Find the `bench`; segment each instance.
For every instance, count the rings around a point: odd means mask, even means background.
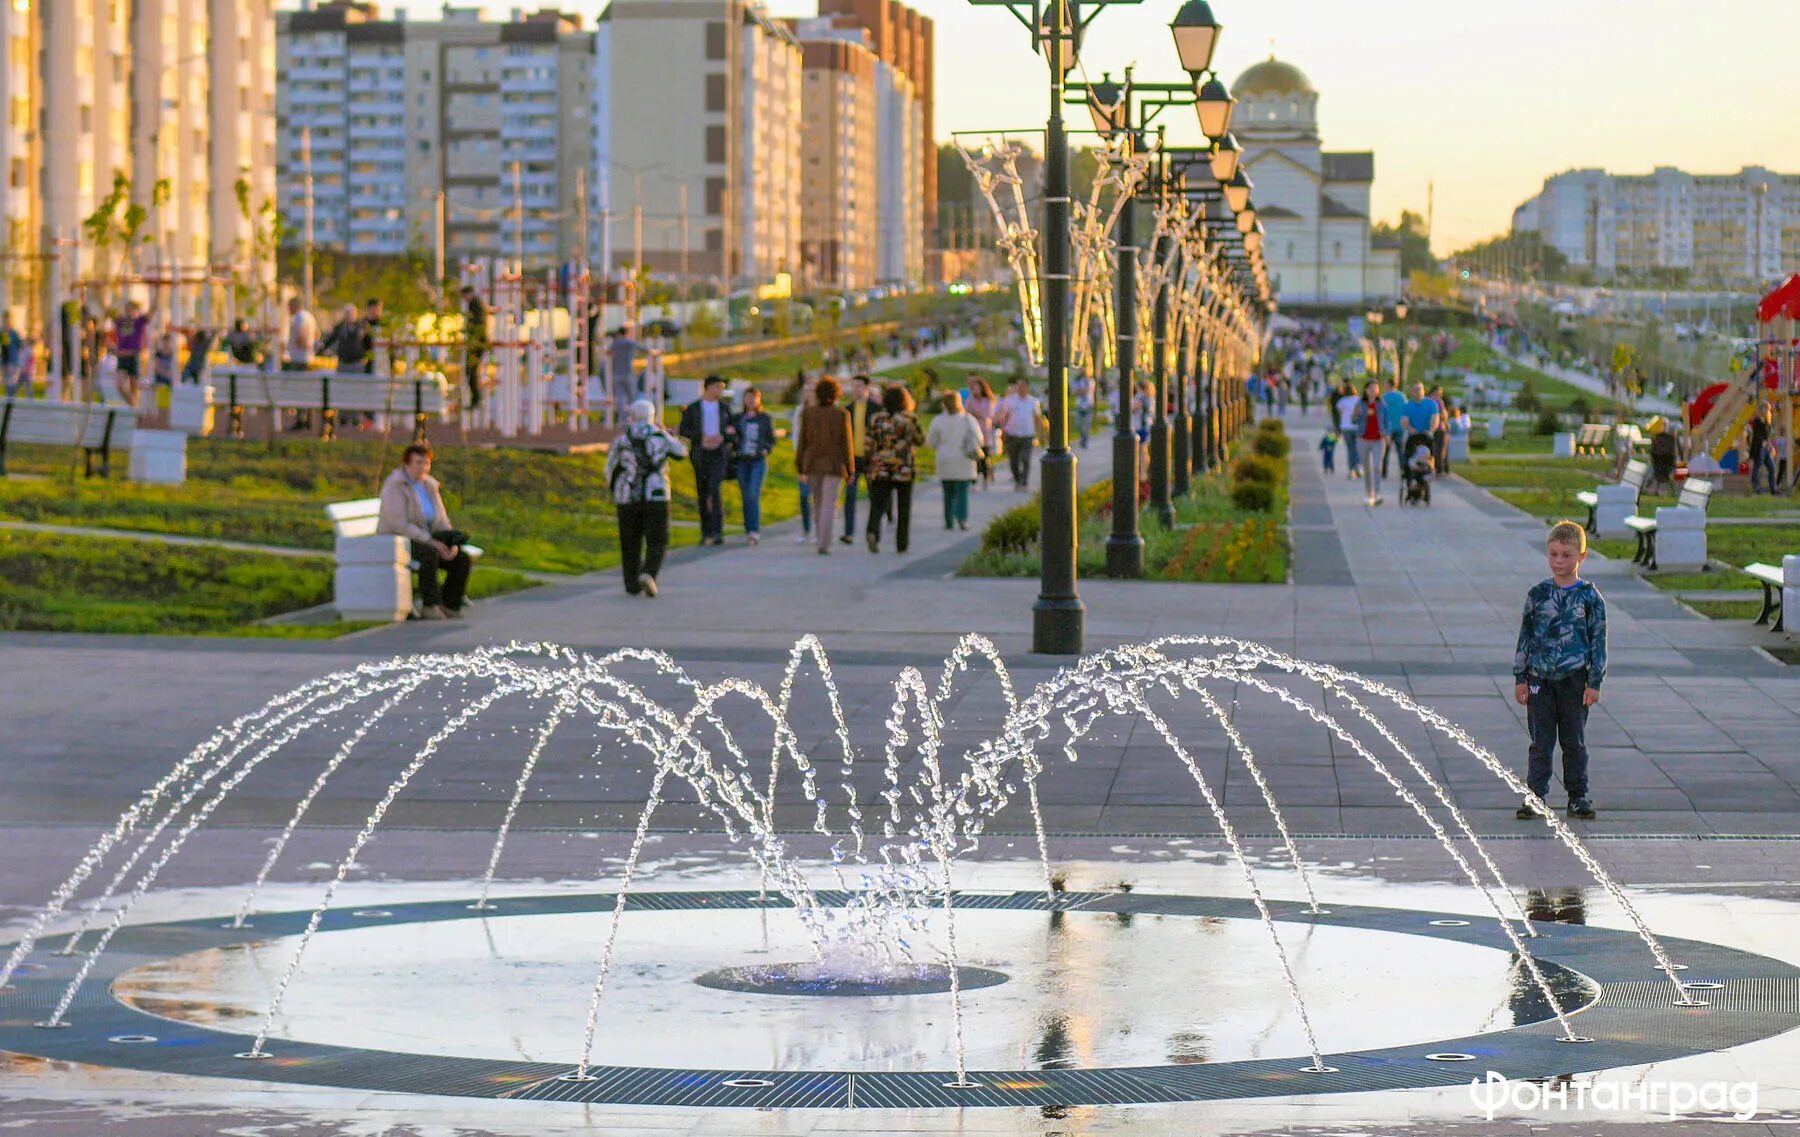
[[[6,398],[0,410],[0,476],[4,476],[6,449],[12,443],[28,443],[77,447],[83,449],[85,476],[94,477],[96,457],[99,462],[99,477],[109,477],[112,452],[115,448],[131,446],[136,428],[136,411],[128,407],[91,403],[64,403],[45,400]]]
[[[1706,565],[1705,508],[1715,486],[1710,480],[1688,477],[1675,506],[1658,508],[1654,517],[1633,516],[1625,518],[1624,525],[1636,535],[1638,548],[1632,562],[1653,571],[1661,567],[1658,551],[1658,531],[1666,538],[1663,559],[1674,568],[1701,571]]]
[[[1579,429],[1575,442],[1575,453],[1580,454],[1598,454],[1608,452],[1612,428],[1605,424],[1585,423]]]
[[[1588,511],[1585,527],[1590,534],[1602,537],[1625,534],[1624,519],[1635,514],[1637,498],[1649,475],[1650,469],[1647,462],[1634,459],[1628,461],[1617,485],[1602,485],[1591,491],[1581,491],[1575,495],[1578,503],[1587,507]],[[1603,499],[1608,507],[1603,517],[1599,511]]]
[[[1754,623],[1758,626],[1767,625],[1773,616],[1772,632],[1784,632],[1784,592],[1800,585],[1800,580],[1794,585],[1788,585],[1783,567],[1753,562],[1742,570],[1761,585],[1763,594],[1763,608]],[[1796,561],[1800,558],[1788,557],[1783,561]]]
[[[345,621],[401,621],[413,616],[413,580],[419,564],[412,560],[409,540],[404,536],[377,533],[380,508],[379,497],[327,504],[325,511],[333,526],[335,539],[334,606]],[[483,549],[472,545],[464,546],[472,562],[482,557]]]
[[[424,441],[429,416],[443,417],[449,406],[448,394],[438,375],[421,371],[409,377],[358,373],[345,374],[307,371],[269,371],[252,368],[214,368],[209,381],[214,389],[224,388],[233,437],[243,436],[242,417],[245,406],[321,412],[321,437],[335,438],[336,415],[341,411],[399,414],[411,413],[415,422],[414,441]]]

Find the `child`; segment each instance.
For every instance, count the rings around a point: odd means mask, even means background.
[[[1335,473],[1335,462],[1334,457],[1337,439],[1335,434],[1328,431],[1322,436],[1319,446],[1322,455],[1323,473]]]
[[[1598,702],[1608,660],[1605,603],[1598,590],[1578,574],[1587,554],[1585,529],[1573,521],[1563,520],[1551,527],[1546,548],[1551,577],[1531,588],[1526,600],[1513,664],[1516,702],[1528,707],[1528,727],[1531,739],[1527,783],[1538,800],[1548,795],[1553,753],[1560,737],[1563,759],[1563,782],[1568,794],[1568,812],[1576,818],[1591,819],[1596,815],[1589,795],[1585,727],[1589,707]],[[1537,815],[1530,798],[1515,811],[1518,818],[1526,821]]]

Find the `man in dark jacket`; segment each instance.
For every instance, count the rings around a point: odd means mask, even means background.
[[[722,487],[730,454],[725,439],[731,428],[731,414],[722,400],[727,380],[715,374],[704,379],[701,398],[683,409],[678,434],[687,442],[690,458],[694,464],[701,529],[700,544],[724,545]]]
[[[845,528],[839,543],[849,544],[853,542],[856,525],[857,487],[860,479],[866,488],[870,456],[868,423],[882,409],[873,392],[870,379],[867,375],[859,374],[852,378],[849,399],[846,408],[850,415],[854,468],[844,487],[844,510]]]

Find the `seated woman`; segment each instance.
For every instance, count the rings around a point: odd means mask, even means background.
[[[467,536],[454,528],[442,500],[439,483],[430,476],[432,449],[420,442],[405,448],[402,467],[392,472],[381,487],[377,533],[403,536],[409,540],[413,559],[417,562],[421,619],[432,620],[462,617],[466,603],[466,587],[472,565]]]

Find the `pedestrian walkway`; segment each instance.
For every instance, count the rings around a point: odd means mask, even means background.
[[[870,555],[859,539],[819,558],[790,524],[766,530],[762,545],[676,549],[655,599],[625,596],[616,572],[601,572],[479,604],[469,620],[392,626],[343,641],[301,644],[152,637],[0,636],[0,718],[10,729],[1,820],[69,814],[57,788],[70,764],[116,773],[117,796],[133,794],[219,723],[308,678],[361,661],[519,641],[554,642],[594,653],[623,646],[661,648],[702,676],[749,676],[773,688],[796,638],[816,632],[827,646],[854,734],[879,753],[894,677],[907,665],[934,675],[962,633],[989,636],[1029,688],[1071,661],[1030,655],[1035,581],[955,578],[987,519],[1030,498],[1002,489],[972,494],[971,531],[943,530],[935,483],[917,486],[913,551]],[[1544,574],[1543,523],[1454,478],[1437,481],[1430,509],[1363,505],[1360,484],[1320,475],[1315,448],[1320,427],[1291,413],[1294,576],[1291,585],[1190,585],[1083,579],[1088,650],[1175,634],[1229,635],[1371,675],[1432,706],[1510,763],[1523,754],[1522,710],[1511,702],[1511,656],[1522,596]],[[1588,571],[1608,597],[1614,665],[1590,729],[1602,815],[1596,833],[1790,833],[1800,812],[1800,681],[1750,648],[1747,621],[1706,622],[1633,578],[1626,565],[1593,558]],[[1245,690],[1231,713],[1249,730],[1299,829],[1334,834],[1416,834],[1418,822],[1328,730]],[[1210,827],[1154,731],[1127,723],[1090,749],[1044,802],[1047,823],[1061,832],[1189,832]],[[643,787],[621,773],[596,776],[572,761],[546,783],[542,824],[626,825]],[[1415,726],[1399,735],[1441,771],[1485,831],[1517,833],[1506,791],[1469,758]],[[1255,789],[1227,764],[1215,731],[1191,706],[1171,722],[1216,762],[1226,805],[1252,833],[1267,827]],[[459,825],[507,774],[499,757],[478,779],[408,807],[419,825]],[[817,706],[799,728],[804,745],[830,750],[832,729]],[[357,821],[368,802],[353,796],[321,805],[333,823]],[[960,730],[975,730],[992,710],[979,690]],[[1107,473],[1092,451],[1078,466],[1083,483]],[[98,821],[119,802],[100,798],[79,819]],[[1316,687],[1305,700],[1335,707]],[[284,799],[272,791],[269,820]]]

